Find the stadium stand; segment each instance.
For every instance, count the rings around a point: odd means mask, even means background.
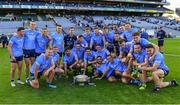
[[[2,10],[7,9],[0,14],[0,34],[10,34],[14,32],[16,28],[20,26],[27,27],[28,21],[37,21],[37,30],[43,27],[47,27],[50,33],[54,31],[56,24],[61,24],[63,27],[65,33],[67,33],[70,26],[74,26],[76,30],[75,34],[82,34],[85,26],[89,26],[91,27],[98,26],[102,28],[105,24],[111,26],[114,24],[121,25],[126,22],[130,22],[133,27],[139,28],[143,28],[147,30],[151,30],[154,31],[157,27],[164,26],[167,32],[173,35],[177,35],[180,30],[180,22],[175,20],[171,20],[161,17],[163,13],[172,13],[172,11],[164,7],[164,5],[169,5],[169,3],[163,0],[147,0],[136,0],[132,1],[124,0],[115,0],[112,2],[111,0],[93,1],[95,0],[90,1],[80,0],[76,1],[70,0],[65,0],[61,1],[55,0],[2,0],[0,3],[0,9]],[[25,8],[21,11],[18,11],[22,8]],[[72,10],[73,12],[68,11]]]

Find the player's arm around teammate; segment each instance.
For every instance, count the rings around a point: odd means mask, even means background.
[[[164,57],[163,56],[160,52],[156,52],[154,46],[151,44],[150,44],[146,46],[147,56],[148,54],[147,58],[149,63],[149,66],[147,67],[139,67],[140,70],[151,71],[152,73],[152,80],[154,81],[155,85],[154,91],[159,91],[161,87],[162,88],[169,86],[176,86],[177,84],[178,83],[174,80],[173,80],[169,82],[164,82],[163,80],[166,75],[168,75],[169,71],[169,68],[165,65],[164,61]],[[148,59],[153,56],[155,54],[154,58],[152,60]]]

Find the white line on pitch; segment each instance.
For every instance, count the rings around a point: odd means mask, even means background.
[[[163,54],[169,56],[180,57],[180,55],[172,54]]]

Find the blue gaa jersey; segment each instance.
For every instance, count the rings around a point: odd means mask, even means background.
[[[9,42],[12,46],[12,53],[14,57],[18,57],[23,55],[23,51],[22,48],[23,50],[24,37],[20,37],[16,35],[12,36]]]
[[[122,36],[127,42],[131,42],[132,40],[132,35],[133,33],[139,31],[137,29],[133,28],[129,31],[125,30],[122,34]]]
[[[158,68],[159,69],[165,70],[168,71],[169,69],[165,64],[164,60],[164,56],[159,52],[157,52],[153,60],[149,61],[149,64],[151,67],[155,64],[159,65]],[[146,58],[149,59],[149,57],[147,54]]]
[[[146,50],[145,49],[145,48],[148,44],[152,43],[147,40],[143,38],[140,38],[140,42],[139,42],[142,47],[142,49]],[[135,42],[133,40],[132,43],[132,45],[131,48],[133,52]]]
[[[110,31],[109,32],[108,34],[103,34],[103,35],[105,38],[106,42],[111,43],[115,42],[114,41],[114,33]]]
[[[43,72],[45,70],[49,69],[51,66],[52,61],[53,63],[53,58],[51,57],[50,56],[47,60],[45,54],[41,54],[41,55],[37,57],[35,61],[30,70],[31,73],[34,74],[35,68],[35,66],[38,66],[38,73]]]
[[[88,44],[88,46],[90,46],[90,42],[93,35],[91,31],[89,35],[88,35],[85,33],[82,35],[84,39],[84,41],[85,39]]]
[[[47,36],[42,36],[42,34],[38,34],[36,37],[35,42],[36,47],[35,52],[38,53],[44,53],[47,45],[49,44],[49,40]]]
[[[109,63],[107,62],[105,63],[104,63],[96,67],[96,71],[98,74],[102,74],[103,73],[104,74],[107,68],[108,70],[109,68]]]
[[[146,50],[144,50],[142,49],[140,53],[135,53],[134,51],[132,55],[133,57],[137,62],[138,63],[144,63],[145,62],[146,54],[147,56]]]
[[[131,42],[126,42],[125,44],[125,48],[120,47],[119,49],[120,55],[121,53],[128,54],[131,49]]]
[[[71,51],[77,55],[78,59],[79,60],[83,60],[83,59],[84,55],[83,57],[85,50],[86,49],[82,48],[79,49],[73,48]]]
[[[65,54],[63,60],[63,64],[71,65],[76,61],[74,60],[78,59],[77,55],[75,53],[71,52],[71,54],[69,56]]]
[[[118,68],[119,64],[120,63],[118,59],[115,58],[114,60],[113,58],[113,62],[108,62],[109,69],[106,76],[109,77],[112,73],[112,72]]]
[[[53,60],[55,65],[58,66],[56,65],[57,63],[56,62],[58,61],[60,57],[58,53],[53,53],[52,56]]]
[[[116,70],[120,72],[124,72],[127,68],[127,64],[126,66],[117,56],[115,59],[114,57],[114,62],[117,62],[117,65],[115,69]]]
[[[52,46],[58,46],[59,52],[63,52],[63,47],[64,39],[64,35],[61,33],[62,34],[54,33],[51,35],[52,39]]]
[[[96,57],[101,56],[103,60],[105,60],[108,54],[109,56],[110,52],[106,49],[105,48],[100,51],[96,51],[95,53]]]
[[[95,52],[93,51],[91,51],[89,55],[86,53],[84,55],[84,61],[86,62],[90,61],[94,61],[96,56],[95,57]]]
[[[105,43],[103,41],[104,36],[102,34],[98,33],[97,35],[94,34],[91,39],[91,42],[93,42],[93,46],[94,46],[98,44],[101,44],[99,45],[103,48]]]
[[[31,50],[35,49],[35,39],[38,34],[39,34],[41,33],[35,30],[27,29],[25,31],[24,38],[24,42],[23,49],[27,50]]]
[[[79,44],[83,47],[88,47],[88,44],[86,40],[84,39],[83,38],[82,42],[78,42],[77,40],[75,41],[74,46],[78,43],[81,43]]]

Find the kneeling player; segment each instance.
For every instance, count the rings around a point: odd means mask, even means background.
[[[60,66],[60,62],[59,58],[60,60],[60,55],[58,53],[58,46],[54,46],[53,49],[53,54],[52,55],[55,66],[55,74],[57,78],[58,81],[60,79],[60,75],[65,72],[64,71],[64,69],[63,71],[61,64]]]
[[[30,70],[31,76],[32,81],[30,81],[30,85],[35,88],[39,88],[39,80],[41,75],[43,75],[46,79],[47,84],[48,82],[48,87],[51,88],[56,88],[56,86],[52,84],[52,83],[54,76],[55,73],[54,68],[55,67],[54,62],[52,56],[52,48],[47,48],[45,54],[42,54],[38,57],[37,58],[33,65],[32,66]]]
[[[163,82],[164,77],[168,75],[169,71],[169,68],[165,65],[164,60],[164,56],[159,52],[156,53],[154,46],[152,44],[148,44],[146,47],[147,57],[146,59],[148,60],[149,67],[143,67],[139,66],[138,68],[143,71],[151,71],[153,75],[152,76],[152,80],[154,81],[155,85],[154,91],[159,91],[161,87],[162,88],[169,86],[174,86],[178,85],[176,81],[177,80],[173,80],[169,82]],[[149,60],[153,55],[156,55],[152,58],[154,59]]]
[[[145,81],[145,79],[147,76],[147,72],[145,71],[141,71],[137,70],[138,65],[139,66],[144,67],[142,66],[147,66],[146,62],[148,61],[145,59],[146,55],[146,51],[143,49],[142,48],[141,44],[139,43],[135,43],[137,44],[134,44],[132,56],[133,64],[132,62],[133,70],[131,75],[138,75],[135,77],[139,77],[136,79],[140,79],[140,80],[142,83],[140,88],[138,89],[143,90],[146,88],[146,84],[144,84],[148,81]]]
[[[109,62],[105,62],[104,64],[101,56],[99,56],[95,59],[97,60],[96,66],[96,70],[94,78],[98,77],[100,77],[96,79],[100,79],[100,80],[104,78],[106,75],[106,79],[107,78],[109,82],[113,82],[116,81],[115,76],[114,78],[114,73],[113,69],[110,69],[109,66]]]
[[[85,71],[81,69],[83,69],[83,59],[84,55],[83,57],[85,51],[85,47],[84,49],[80,44],[81,43],[76,43],[75,47],[71,50],[73,54],[74,52],[75,56],[76,54],[78,58],[78,63],[76,64],[78,68],[77,72],[80,74],[82,74],[81,71]]]
[[[70,48],[66,48],[65,53],[63,60],[63,66],[66,78],[68,78],[67,72],[68,74],[69,70],[75,69],[79,69],[81,67],[77,65],[78,63],[78,58],[76,54],[70,51],[72,50]]]
[[[113,58],[115,63],[116,63],[116,66],[114,68],[115,72],[115,76],[118,77],[119,80],[123,82],[121,83],[125,83],[125,84],[129,83],[129,82],[132,78],[130,75],[130,73],[128,69],[126,64],[121,61],[122,60],[117,57],[115,57]],[[108,56],[107,59],[111,59],[111,56]]]
[[[90,50],[90,48],[86,48],[86,51],[84,55],[84,65],[83,63],[84,67],[84,71],[83,74],[87,74],[87,70],[88,71],[87,69],[89,65],[90,66],[93,68],[91,69],[94,69],[94,64],[96,63],[95,56],[95,52]],[[94,72],[93,70],[91,71]]]

